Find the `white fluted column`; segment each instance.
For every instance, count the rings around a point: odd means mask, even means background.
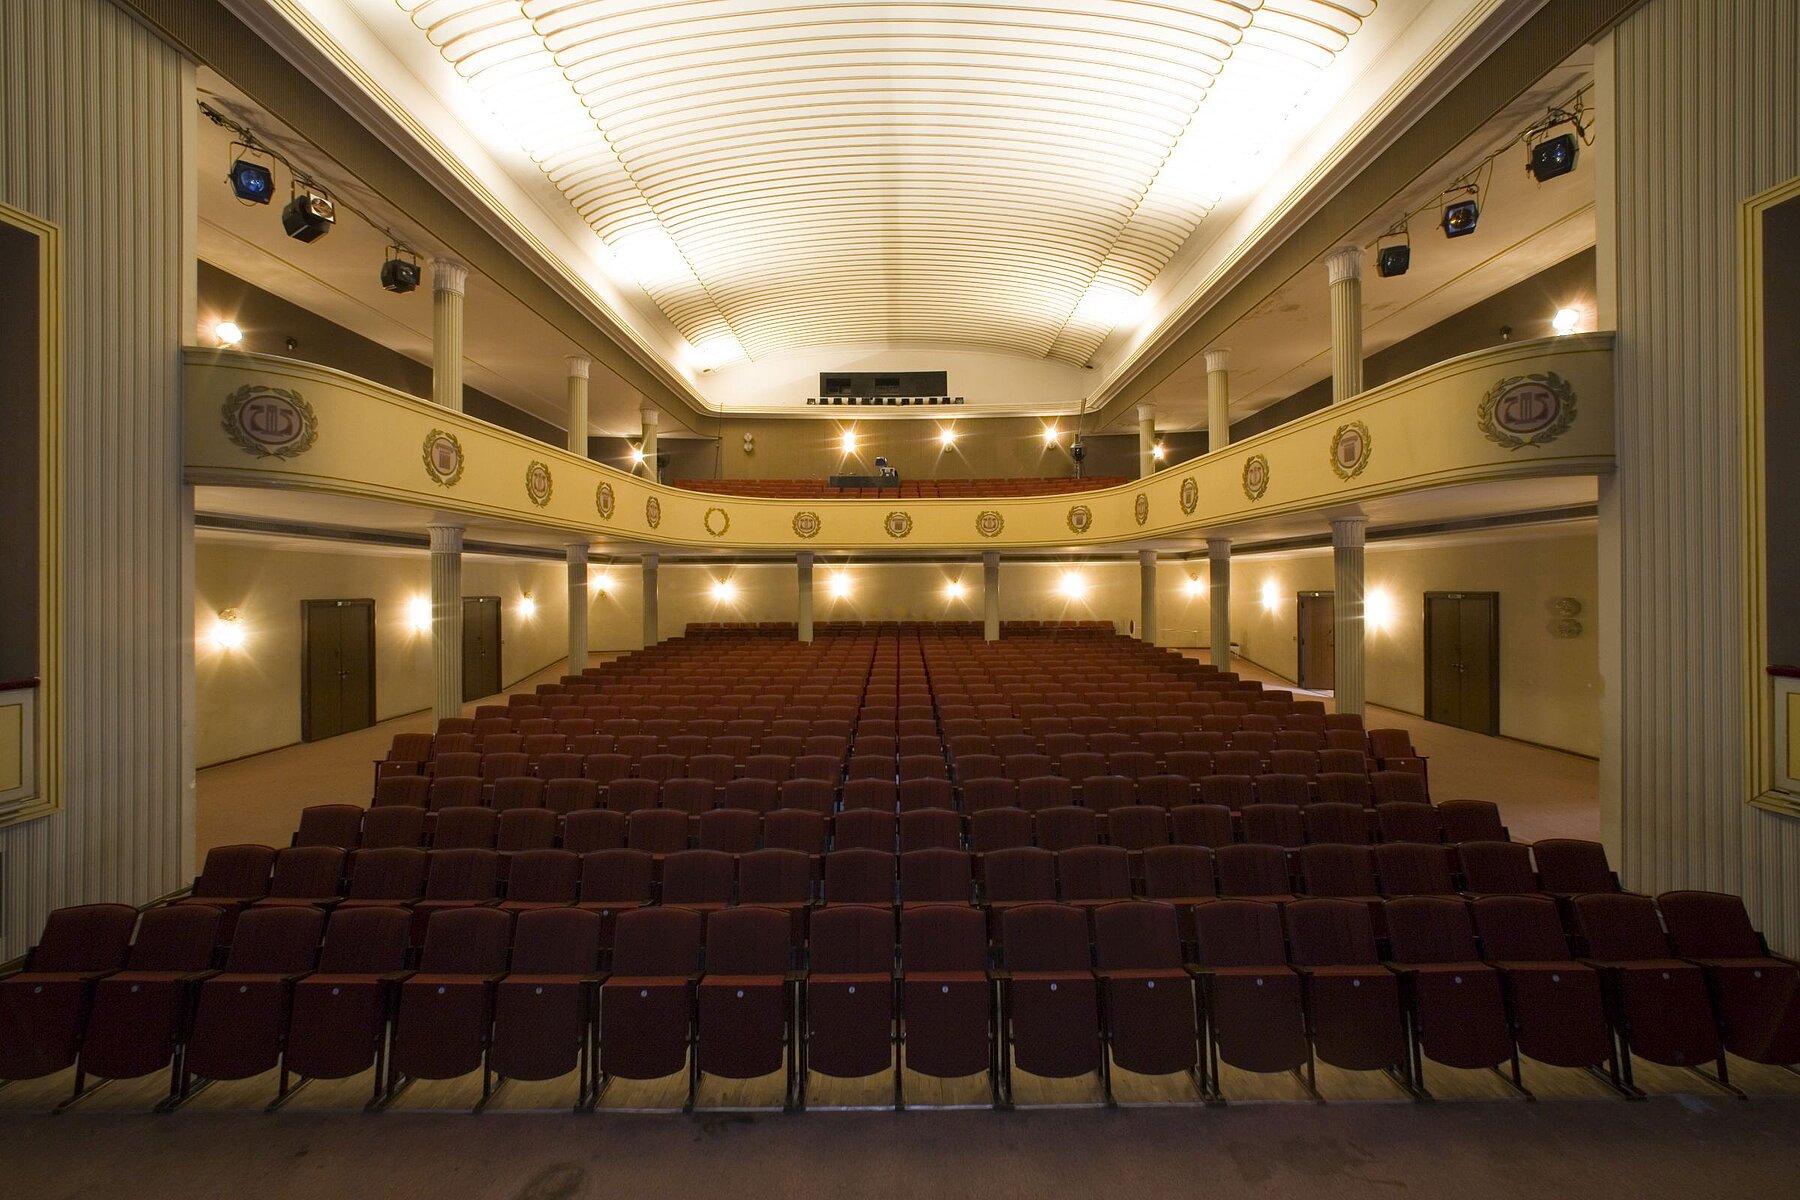
[[[432,401],[457,412],[463,409],[464,299],[468,268],[451,260],[434,260],[432,264],[433,286],[433,360]]]
[[[992,551],[983,553],[983,593],[984,639],[990,642],[1000,640],[1000,555]]]
[[[799,552],[796,556],[798,596],[797,619],[799,642],[809,643],[814,640],[814,555],[810,552]]]
[[[588,457],[589,400],[589,381],[592,363],[585,356],[566,356],[567,372],[567,395],[568,411],[567,450],[584,458]]]
[[[432,653],[434,684],[434,714],[439,719],[460,717],[463,700],[463,604],[460,561],[464,529],[459,525],[429,524],[432,625]]]
[[[1206,352],[1204,357],[1207,379],[1208,453],[1225,448],[1231,442],[1229,407],[1229,351],[1221,348]]]
[[[1362,715],[1365,703],[1364,606],[1365,582],[1365,539],[1367,519],[1363,517],[1337,518],[1331,521],[1334,567],[1335,710],[1339,713]]]
[[[1343,402],[1363,391],[1362,270],[1360,248],[1344,247],[1327,260],[1331,312],[1333,403]]]
[[[1157,466],[1155,457],[1156,435],[1154,406],[1140,404],[1137,408],[1139,440],[1140,478],[1146,478],[1155,473]]]
[[[642,559],[643,644],[646,648],[656,645],[659,640],[658,579],[659,555],[646,553]]]
[[[583,542],[565,543],[568,595],[568,674],[580,675],[587,664],[588,655],[589,581],[589,543]]]
[[[643,454],[646,472],[652,481],[660,482],[660,475],[657,463],[659,412],[653,409],[644,409],[642,413],[642,427],[640,441],[640,448]]]
[[[1207,540],[1209,573],[1210,637],[1212,665],[1221,670],[1231,671],[1230,599],[1231,579],[1231,543],[1229,539],[1213,538]]]
[[[1140,639],[1147,644],[1155,644],[1158,636],[1157,581],[1157,556],[1155,550],[1144,550],[1139,552],[1140,568]]]

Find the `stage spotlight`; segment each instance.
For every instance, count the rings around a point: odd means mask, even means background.
[[[236,197],[242,202],[268,205],[273,198],[274,178],[272,170],[265,165],[243,158],[238,158],[232,163],[228,173],[228,180]]]
[[[312,242],[328,233],[335,223],[335,206],[332,200],[322,192],[308,188],[297,192],[283,210],[282,217],[284,228],[289,236],[306,243]]]
[[[1570,132],[1532,144],[1530,148],[1528,162],[1528,171],[1538,183],[1542,183],[1569,173],[1575,168],[1579,144],[1575,135]]]
[[[1382,247],[1378,250],[1376,263],[1378,276],[1384,278],[1398,277],[1406,274],[1410,266],[1410,246],[1406,244],[1399,244]]]
[[[1458,189],[1450,194],[1460,197],[1448,201],[1445,206],[1442,221],[1442,227],[1447,238],[1454,238],[1468,235],[1476,230],[1480,213],[1476,189],[1472,187]]]
[[[418,287],[421,275],[418,259],[399,247],[389,247],[388,256],[380,268],[380,280],[384,289],[399,294],[412,292]]]

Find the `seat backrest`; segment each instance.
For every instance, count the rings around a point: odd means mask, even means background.
[[[982,856],[981,871],[986,896],[989,901],[1015,902],[1030,901],[1053,901],[1055,897],[1055,856],[1051,851],[1036,847],[1018,847],[989,852]]]
[[[1282,909],[1289,936],[1290,962],[1301,967],[1372,965],[1379,961],[1370,911],[1365,903],[1343,899],[1305,899],[1288,904]]]
[[[1371,773],[1369,779],[1376,804],[1395,803],[1430,804],[1424,776],[1414,771],[1383,770]]]
[[[267,894],[275,855],[274,848],[255,844],[240,844],[216,847],[208,851],[201,874],[195,882],[193,892],[195,897],[238,898],[262,897]]]
[[[986,917],[980,910],[964,905],[925,905],[903,909],[901,916],[901,945],[903,971],[910,972],[982,972],[986,970],[988,946]]]
[[[1107,816],[1107,837],[1109,844],[1129,850],[1142,850],[1154,846],[1166,845],[1169,841],[1169,810],[1159,806],[1141,804],[1114,809]]]
[[[1573,958],[1555,900],[1541,895],[1497,895],[1477,898],[1470,906],[1485,958],[1497,961],[1566,961]]]
[[[705,922],[698,911],[678,908],[647,907],[627,910],[619,914],[614,933],[612,972],[615,977],[683,977],[698,973],[701,965],[702,933]]]
[[[479,806],[456,806],[438,811],[432,826],[431,844],[434,849],[492,848],[497,835],[499,816],[494,810]]]
[[[1214,852],[1219,878],[1220,895],[1231,897],[1260,896],[1279,896],[1291,893],[1292,886],[1286,853],[1279,846],[1266,844],[1240,844],[1220,847]]]
[[[742,907],[713,913],[706,922],[706,969],[709,974],[736,976],[783,976],[788,969],[792,952],[792,924],[787,914],[774,909],[754,907]]]
[[[883,809],[847,809],[836,816],[833,825],[833,850],[843,850],[859,848],[886,851],[892,851],[896,843],[896,817],[891,807]]]
[[[1197,941],[1197,960],[1200,965],[1214,968],[1279,966],[1286,961],[1285,941],[1280,908],[1274,905],[1245,900],[1224,900],[1216,903],[1197,906],[1193,912]]]
[[[1468,905],[1458,897],[1416,896],[1389,901],[1384,907],[1393,960],[1409,963],[1443,963],[1472,961],[1479,957]]]
[[[534,809],[542,806],[545,783],[542,779],[528,776],[509,776],[496,779],[490,799],[490,807],[500,812],[518,809]]]
[[[1315,781],[1318,801],[1353,805],[1358,808],[1367,808],[1371,802],[1372,796],[1367,776],[1359,772],[1333,771],[1320,772]]]
[[[1000,953],[1003,966],[1012,971],[1084,971],[1091,968],[1091,960],[1087,918],[1080,909],[1055,903],[1033,903],[1006,910],[1001,921]]]
[[[579,855],[599,850],[621,848],[625,845],[628,820],[624,814],[602,809],[589,808],[568,813],[564,819],[562,830],[562,847]]]
[[[829,903],[888,904],[893,903],[895,883],[895,857],[894,852],[869,848],[835,849],[825,856],[825,900]]]
[[[731,854],[716,850],[694,849],[670,854],[663,863],[662,902],[666,904],[726,904],[731,903],[735,873],[735,861]]]
[[[1538,892],[1539,888],[1532,866],[1530,848],[1520,843],[1485,841],[1464,841],[1457,846],[1456,853],[1467,892],[1481,894],[1521,894]]]
[[[1104,814],[1116,808],[1125,807],[1136,803],[1136,779],[1119,775],[1090,776],[1081,782],[1082,794],[1082,806],[1094,812]]]
[[[579,897],[581,903],[642,902],[651,899],[654,882],[654,857],[648,853],[628,848],[613,848],[581,854],[581,879]]]
[[[627,845],[631,848],[659,855],[672,854],[688,848],[689,820],[687,814],[672,809],[640,809],[630,813],[627,819]]]
[[[311,970],[316,962],[325,923],[325,912],[313,906],[283,906],[268,908],[253,908],[242,914],[234,928],[225,970],[232,973],[290,975]]]
[[[360,900],[412,900],[423,894],[427,865],[427,851],[413,847],[395,847],[382,849],[359,851],[350,865],[348,897]]]
[[[293,844],[296,848],[317,846],[353,849],[359,844],[363,810],[356,805],[329,804],[310,806],[303,809]],[[422,792],[420,806],[424,803]]]
[[[1499,813],[1498,806],[1491,802],[1479,800],[1452,800],[1437,806],[1446,841],[1453,843],[1469,840],[1507,840],[1507,834]]]
[[[176,905],[146,910],[139,921],[136,936],[127,958],[127,970],[138,971],[198,972],[210,966],[223,914],[219,909],[204,905]]]
[[[493,899],[498,893],[500,856],[495,850],[477,849],[431,850],[427,869],[425,897],[431,900],[478,901]]]
[[[1068,805],[1040,810],[1033,815],[1034,834],[1037,845],[1048,850],[1059,851],[1077,847],[1097,845],[1099,840],[1099,822],[1095,813],[1083,807]]]
[[[1382,894],[1388,896],[1431,895],[1448,895],[1456,891],[1451,869],[1449,848],[1418,843],[1386,843],[1373,848]]]
[[[278,898],[322,899],[338,895],[338,888],[344,872],[345,851],[331,846],[304,846],[281,850],[276,855],[269,894]]]
[[[1020,847],[1029,847],[1032,843],[1034,828],[1031,813],[1019,808],[990,808],[974,812],[969,819],[971,848],[979,854]]]
[[[955,812],[940,807],[901,812],[898,821],[901,852],[937,848],[957,850],[962,848],[962,821]]]
[[[1619,886],[1609,866],[1603,844],[1598,842],[1578,839],[1545,839],[1532,844],[1532,854],[1538,870],[1540,886],[1547,892],[1571,895],[1619,891]]]
[[[546,808],[518,808],[501,812],[498,819],[495,846],[501,852],[518,852],[554,847],[559,823],[558,814]]]
[[[31,971],[45,973],[87,973],[113,970],[121,967],[128,957],[132,933],[138,922],[137,909],[125,904],[98,903],[61,908],[51,912],[31,957]]]
[[[1062,895],[1066,901],[1085,900],[1125,900],[1131,897],[1131,869],[1129,852],[1120,846],[1080,846],[1057,854],[1057,866]]]
[[[531,849],[514,854],[510,862],[507,879],[507,900],[535,903],[574,903],[579,893],[581,866],[579,856],[571,851],[555,849]]]
[[[953,809],[955,790],[949,779],[942,777],[902,778],[898,788],[898,804],[901,814],[922,809]]]
[[[712,809],[717,799],[717,788],[711,780],[689,777],[667,779],[662,785],[659,798],[661,807],[693,816],[702,814]]]
[[[763,820],[763,840],[766,847],[795,850],[810,854],[821,854],[825,849],[827,826],[824,815],[809,809],[796,809],[784,807],[766,815]]]
[[[1587,957],[1609,961],[1658,959],[1671,956],[1669,940],[1663,929],[1655,901],[1645,895],[1596,893],[1577,896],[1573,902],[1576,926],[1586,945]]]
[[[530,910],[518,914],[514,926],[510,970],[513,975],[590,975],[597,971],[601,957],[604,922],[598,913],[573,908]]]
[[[1377,803],[1375,810],[1377,826],[1380,838],[1383,842],[1397,842],[1408,841],[1437,844],[1442,841],[1441,819],[1435,807],[1429,805],[1406,802]]]
[[[1175,808],[1170,815],[1170,840],[1176,844],[1214,848],[1231,844],[1233,840],[1231,810],[1221,805],[1213,804],[1191,804]]]
[[[892,910],[877,906],[843,905],[822,909],[812,915],[809,926],[808,947],[810,971],[820,974],[890,974],[894,965],[895,936]]]
[[[832,812],[835,802],[835,784],[826,779],[796,778],[781,782],[779,808],[784,809],[812,811],[824,817]]]
[[[1310,896],[1367,897],[1376,895],[1378,891],[1373,855],[1369,847],[1335,843],[1304,846],[1299,852],[1299,865],[1303,891]]]
[[[1215,774],[1203,777],[1199,781],[1202,802],[1211,805],[1219,805],[1234,811],[1240,810],[1255,802],[1254,781],[1249,775],[1237,775]]]
[[[1255,803],[1240,810],[1245,841],[1250,843],[1291,848],[1299,847],[1306,841],[1304,820],[1300,809],[1296,806],[1267,803]]]
[[[1181,942],[1177,914],[1172,906],[1155,902],[1125,901],[1097,908],[1093,914],[1094,946],[1096,965],[1100,970],[1126,970],[1179,969],[1182,964]]]
[[[434,812],[453,807],[481,806],[483,785],[479,775],[446,775],[440,774],[431,781],[428,797],[427,807]]]
[[[722,808],[703,813],[699,820],[699,846],[703,849],[721,851],[733,854],[747,853],[756,849],[760,838],[762,819],[756,811]]]
[[[1308,842],[1364,845],[1372,841],[1372,831],[1365,809],[1358,805],[1329,802],[1307,804],[1301,811]]]
[[[905,903],[970,903],[973,895],[972,856],[960,850],[947,848],[927,848],[902,853],[899,858],[900,898]]]
[[[1740,898],[1730,894],[1693,890],[1678,890],[1661,894],[1657,899],[1675,954],[1684,957],[1711,959],[1736,959],[1759,958],[1767,953]]]
[[[404,967],[410,941],[411,915],[406,909],[397,907],[368,907],[334,911],[329,918],[318,963],[319,972],[330,974],[360,975],[365,974],[380,975],[399,971]]]
[[[1213,851],[1208,848],[1189,845],[1154,846],[1143,852],[1143,868],[1146,894],[1149,898],[1165,900],[1207,898],[1217,894]]]
[[[738,860],[739,904],[798,904],[810,900],[812,885],[812,866],[808,854],[796,850],[772,847],[745,854]]]
[[[1017,781],[1017,805],[1032,813],[1049,808],[1066,807],[1073,804],[1073,782],[1068,778],[1046,774]]]

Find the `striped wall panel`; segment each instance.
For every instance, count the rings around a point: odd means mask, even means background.
[[[1651,0],[1616,28],[1618,484],[1622,596],[1622,866],[1628,886],[1645,892],[1688,886],[1742,893],[1773,943],[1800,952],[1800,822],[1746,805],[1754,786],[1744,761],[1743,642],[1746,630],[1740,507],[1744,397],[1741,361],[1737,220],[1741,202],[1800,173],[1800,6],[1792,0]]]
[[[60,691],[67,739],[62,810],[46,818],[0,831],[4,876],[1,958],[24,951],[51,907],[87,900],[145,900],[177,885],[191,855],[189,751],[184,736],[184,643],[189,634],[181,462],[178,349],[182,340],[184,148],[190,74],[181,57],[107,0],[7,0],[0,8],[0,200],[61,227],[65,256],[64,668]]]

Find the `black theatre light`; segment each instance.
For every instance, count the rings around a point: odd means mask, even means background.
[[[1378,276],[1385,279],[1405,275],[1410,267],[1410,238],[1404,221],[1377,240],[1376,264]],[[1400,240],[1383,245],[1392,237]]]
[[[1476,188],[1469,186],[1452,190],[1448,195],[1458,197],[1447,201],[1443,212],[1442,227],[1447,238],[1454,238],[1468,235],[1476,230],[1480,212]]]
[[[290,237],[309,243],[327,234],[335,223],[335,206],[332,200],[322,192],[307,188],[296,192],[282,212],[283,227]]]
[[[273,170],[263,164],[243,158],[233,160],[228,173],[228,180],[235,195],[240,201],[265,205],[271,203],[274,186]]]
[[[1579,144],[1575,135],[1569,132],[1558,136],[1537,142],[1529,148],[1528,170],[1537,182],[1542,183],[1569,173],[1575,168]]]
[[[380,267],[380,280],[384,289],[399,294],[412,292],[418,287],[420,280],[420,269],[417,259],[398,247],[389,247],[388,256]]]

